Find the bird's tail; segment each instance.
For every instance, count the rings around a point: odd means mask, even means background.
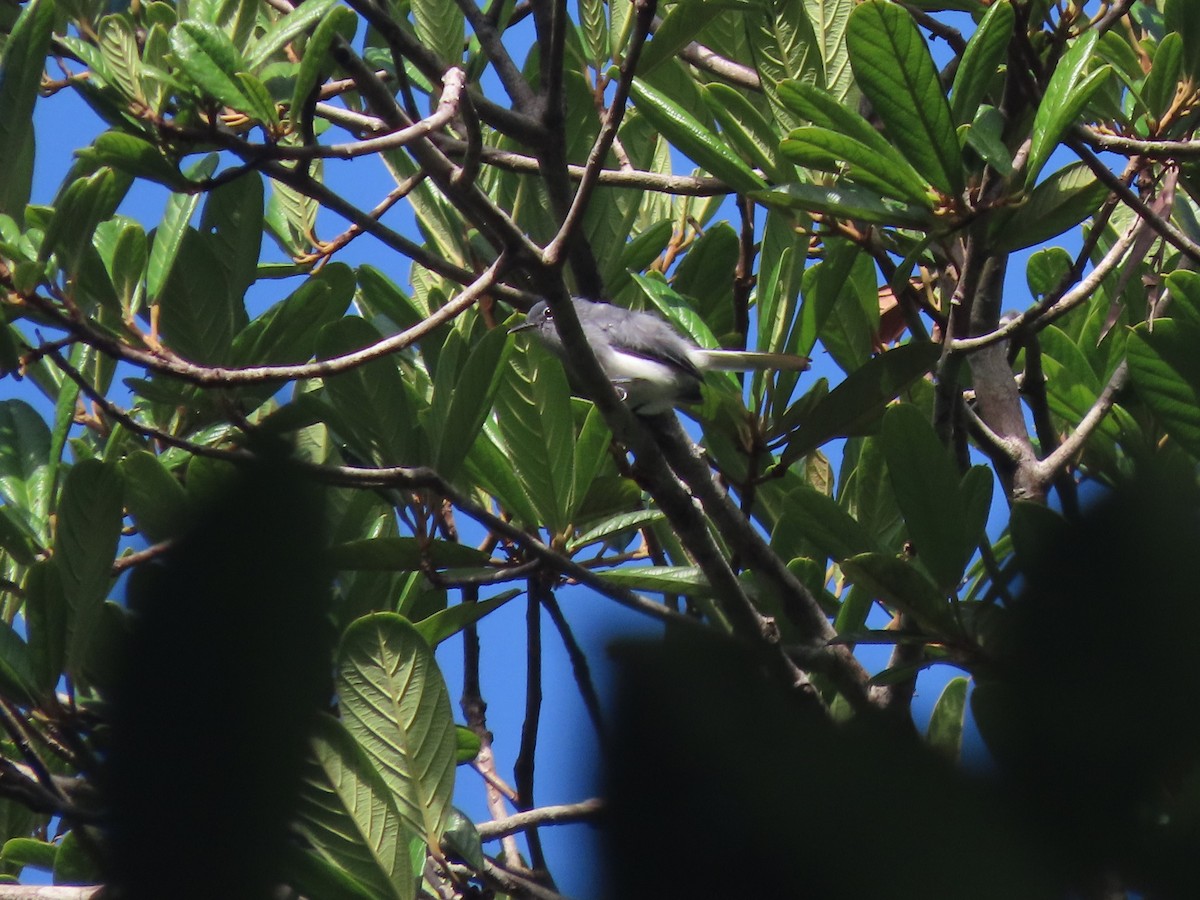
[[[810,367],[810,358],[797,355],[751,351],[702,349],[693,354],[693,360],[697,367],[703,369],[740,371],[756,370],[804,371]]]

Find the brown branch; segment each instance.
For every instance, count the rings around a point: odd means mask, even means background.
[[[517,833],[532,824],[543,825],[558,825],[594,820],[604,812],[604,804],[602,800],[595,798],[576,803],[548,806],[522,812],[497,820],[477,824],[477,830],[482,840],[487,841],[497,840],[504,836]]]

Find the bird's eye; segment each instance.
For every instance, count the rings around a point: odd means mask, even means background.
[[[544,317],[547,321],[553,319],[553,314],[551,309],[547,307],[544,312]]]

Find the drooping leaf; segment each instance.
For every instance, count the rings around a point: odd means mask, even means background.
[[[926,208],[881,198],[878,193],[848,185],[831,186],[803,183],[798,183],[767,191],[753,191],[747,196],[770,207],[785,209],[798,209],[842,219],[863,221],[869,223],[919,228],[928,227],[933,218]]]
[[[428,643],[405,618],[391,613],[376,613],[355,621],[345,632],[338,650],[338,691],[346,728],[366,753],[390,789],[406,828],[436,847],[449,815],[456,757],[456,737],[447,690]]]
[[[0,402],[0,493],[9,508],[37,533],[41,532],[41,517],[38,511],[45,508],[53,487],[49,462],[52,434],[42,418],[29,404],[21,400],[9,399]]]
[[[444,640],[458,633],[464,628],[478,621],[519,594],[519,591],[514,589],[483,601],[458,603],[417,622],[412,625],[431,647],[435,647]]]
[[[889,147],[887,153],[881,154],[874,148],[831,130],[815,126],[806,126],[792,131],[779,149],[789,159],[809,168],[836,173],[844,173],[849,179],[894,199],[920,205],[929,205],[930,186]]]
[[[599,573],[604,580],[617,585],[631,589],[689,596],[710,596],[713,591],[698,566],[650,566],[613,569]]]
[[[1005,252],[1017,250],[1043,243],[1072,228],[1097,211],[1108,194],[1108,190],[1084,163],[1074,163],[1047,177],[1031,191],[1025,203],[1011,215],[997,218],[990,232],[996,250]]]

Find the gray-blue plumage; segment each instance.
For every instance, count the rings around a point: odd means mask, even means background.
[[[792,355],[730,350],[710,350],[699,347],[654,313],[627,310],[610,304],[574,298],[572,302],[584,333],[603,371],[633,411],[645,414],[663,413],[678,405],[699,402],[703,371],[713,369],[745,370],[750,369],[783,369],[796,371],[808,368],[807,358]],[[549,304],[542,300],[531,308],[525,323],[513,328],[512,332],[531,331],[571,369],[571,363],[557,330]]]

